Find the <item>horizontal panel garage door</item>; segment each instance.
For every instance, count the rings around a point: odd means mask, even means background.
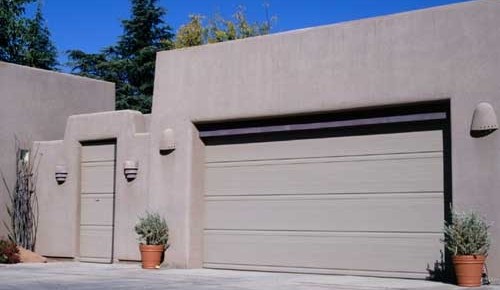
[[[440,259],[444,203],[443,196],[443,132],[429,131],[342,137],[206,146],[204,258],[204,267],[211,268],[320,273],[331,273],[402,277],[427,277],[427,268]]]

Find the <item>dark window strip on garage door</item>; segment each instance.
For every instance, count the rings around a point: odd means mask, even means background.
[[[206,145],[205,198],[204,267],[213,268],[315,273],[329,273],[400,277],[427,278],[427,266],[432,267],[440,259],[443,248],[439,242],[443,218],[448,218],[451,194],[449,102],[443,101],[377,109],[337,112],[268,119],[199,124],[200,136]],[[381,262],[374,259],[380,255]]]

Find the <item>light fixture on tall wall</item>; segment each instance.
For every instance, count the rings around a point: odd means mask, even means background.
[[[63,184],[66,180],[68,174],[67,169],[65,165],[56,165],[55,170],[55,177],[56,181],[59,185]]]
[[[138,165],[139,167],[138,161],[128,160],[124,162],[124,174],[127,181],[130,182],[136,179],[138,171]]]
[[[474,111],[471,125],[470,134],[473,138],[478,138],[486,136],[492,133],[498,129],[498,123],[496,114],[494,109],[491,104],[484,102],[480,102],[476,107]]]
[[[174,132],[172,129],[168,128],[168,129],[163,130],[160,138],[160,150],[159,150],[161,155],[166,155],[174,151],[175,149],[175,139]]]

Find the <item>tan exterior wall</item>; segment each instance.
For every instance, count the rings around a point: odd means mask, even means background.
[[[15,134],[20,140],[28,142],[58,139],[63,138],[67,118],[74,114],[113,110],[115,98],[114,84],[75,76],[0,62],[0,122],[1,126],[0,135],[0,168],[6,176],[9,184],[14,185],[15,179],[15,162],[14,139]],[[0,191],[0,220],[7,221],[8,217],[5,210],[4,205],[8,198],[2,184]],[[0,237],[6,236],[6,230],[0,221]]]
[[[202,203],[204,147],[193,124],[197,122],[278,116],[381,106],[447,99],[451,100],[453,201],[457,207],[478,210],[496,224],[492,229],[494,242],[489,259],[490,275],[500,278],[500,215],[496,207],[500,200],[498,193],[500,186],[500,136],[498,132],[485,138],[474,139],[469,136],[470,123],[475,105],[481,101],[488,101],[500,112],[500,29],[498,23],[500,16],[500,2],[493,0],[483,0],[394,15],[231,42],[159,53],[157,59],[157,68],[151,130],[150,163],[150,205],[155,205],[165,212],[172,231],[172,245],[167,254],[167,260],[177,267],[201,267],[203,211]],[[160,132],[169,126],[176,132],[177,149],[170,156],[158,155]]]
[[[79,258],[80,194],[80,159],[82,146],[80,142],[97,140],[116,139],[115,213],[114,260],[140,260],[135,233],[133,229],[139,215],[142,215],[147,208],[148,198],[148,186],[147,179],[149,168],[148,157],[149,135],[146,131],[148,118],[135,111],[116,111],[72,116],[68,120],[64,140],[58,141],[40,142],[36,143],[44,157],[41,161],[39,169],[41,174],[38,182],[40,209],[40,225],[38,237],[37,251],[45,256]],[[137,178],[131,182],[127,182],[123,173],[123,163],[127,160],[139,161],[139,170]],[[67,179],[65,183],[58,185],[55,179],[55,165],[66,165],[68,173]]]
[[[117,138],[117,196],[115,258],[124,260],[139,259],[133,228],[138,215],[146,209],[158,210],[165,214],[171,231],[171,246],[165,258],[171,267],[188,268],[201,267],[203,253],[203,195],[205,148],[199,137],[195,124],[201,122],[282,116],[375,107],[438,100],[451,100],[451,117],[453,202],[457,207],[478,210],[496,224],[492,229],[494,241],[500,241],[500,215],[496,207],[500,200],[498,193],[500,186],[500,132],[480,139],[472,139],[469,134],[471,117],[476,104],[482,101],[490,102],[500,113],[500,25],[500,2],[493,0],[481,0],[407,13],[193,48],[158,53],[152,117],[129,111],[74,116],[69,119],[63,141],[39,143],[44,150],[52,151],[41,166],[47,171],[46,184],[40,186],[44,213],[41,222],[39,245],[41,254],[57,256],[78,257],[77,241],[79,176],[79,141],[112,138]],[[175,131],[176,151],[166,156],[159,155],[161,131],[170,127]],[[122,174],[122,163],[129,159],[139,160],[139,178],[127,184]],[[500,278],[500,245],[494,242],[489,259],[490,276]],[[55,165],[61,162],[67,163],[69,175],[65,184],[59,187],[51,176]],[[64,212],[50,212],[52,202],[57,209],[67,207]],[[51,227],[52,220],[60,220],[60,226]],[[67,245],[59,241],[71,241]]]

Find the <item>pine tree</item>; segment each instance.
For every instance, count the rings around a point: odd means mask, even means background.
[[[0,60],[3,61],[21,64],[24,58],[25,42],[24,36],[26,31],[26,20],[24,17],[25,9],[25,5],[33,2],[35,0],[0,0]]]
[[[25,9],[26,5],[33,3],[35,0],[0,0],[0,60],[13,63],[45,69],[55,69],[57,64],[57,51],[50,38],[50,33],[43,17],[41,7],[41,2],[38,2],[37,10],[33,19],[30,19],[25,16]]]
[[[39,0],[35,15],[33,19],[28,20],[26,35],[26,51],[24,57],[24,64],[34,67],[55,70],[57,63],[57,51],[50,39],[50,33],[42,14],[41,2]]]
[[[132,0],[132,14],[130,19],[122,21],[123,33],[117,44],[104,49],[98,54],[87,54],[78,50],[73,50],[68,52],[71,66],[74,73],[85,76],[90,76],[108,81],[115,82],[117,99],[116,104],[116,109],[132,109],[147,113],[151,112],[152,97],[154,85],[154,79],[156,52],[172,48],[174,36],[170,27],[163,20],[167,10],[158,6],[158,0]]]
[[[74,74],[114,82],[116,86],[116,109],[132,109],[147,113],[151,112],[152,98],[154,86],[155,60],[158,51],[255,36],[269,33],[273,18],[261,23],[251,23],[247,20],[243,6],[239,8],[234,15],[232,20],[226,20],[218,16],[210,19],[207,25],[203,25],[202,16],[190,16],[190,22],[180,28],[176,39],[171,29],[164,21],[166,10],[158,5],[158,0],[131,0],[132,7],[130,19],[122,21],[123,32],[117,43],[101,50],[99,53],[89,54],[79,50],[68,50],[69,65]]]

